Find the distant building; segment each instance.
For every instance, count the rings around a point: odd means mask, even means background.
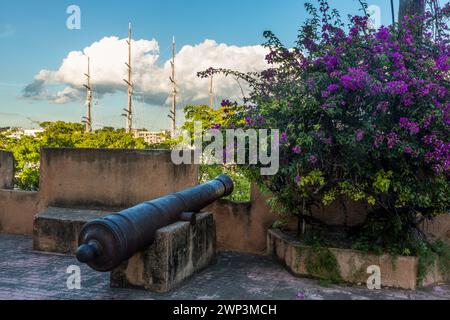
[[[16,128],[18,129],[13,129],[9,130],[9,132],[8,136],[14,138],[18,139],[22,137],[23,136],[36,137],[37,134],[40,133],[44,132],[44,129],[28,129]]]
[[[157,144],[161,143],[165,141],[168,134],[168,131],[150,132],[151,131],[141,130],[135,130],[134,129],[133,134],[135,138],[143,138],[146,143],[149,144]]]
[[[42,129],[26,129],[23,131],[25,136],[26,136],[37,137],[35,136],[39,133],[42,133],[46,130]]]

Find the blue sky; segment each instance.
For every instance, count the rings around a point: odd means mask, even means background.
[[[117,36],[121,38],[126,37],[128,21],[132,21],[134,32],[133,39],[156,39],[161,49],[161,57],[163,61],[169,57],[169,47],[172,35],[176,35],[178,48],[201,43],[208,38],[229,45],[243,46],[258,45],[263,41],[262,34],[264,30],[272,30],[288,45],[292,45],[296,38],[298,28],[306,17],[303,0],[229,0],[225,1],[201,0],[174,0],[170,1],[158,0],[127,1],[109,0],[69,0],[23,0],[7,1],[1,0],[0,7],[0,126],[18,126],[31,127],[35,126],[27,118],[40,121],[51,120],[79,121],[84,112],[82,100],[63,104],[55,104],[45,100],[33,100],[20,98],[23,88],[33,81],[34,76],[42,69],[57,70],[69,52],[81,50],[106,36]],[[120,117],[120,110],[125,104],[125,97],[123,93],[115,93],[101,98],[95,111],[103,125],[121,126],[124,121]],[[151,129],[161,129],[169,125],[165,115],[166,107],[141,103],[137,108],[145,119],[141,125]],[[66,28],[67,7],[74,4],[81,8],[81,30],[70,30]],[[330,0],[331,5],[341,11],[344,16],[351,13],[357,13],[360,7],[357,0]],[[389,24],[391,20],[390,0],[372,0],[367,3],[381,7],[381,24]]]

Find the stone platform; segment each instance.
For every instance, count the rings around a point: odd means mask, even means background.
[[[75,254],[78,246],[78,236],[83,225],[91,221],[105,216],[111,212],[91,210],[85,210],[73,209],[50,207],[35,217],[33,225],[33,244],[34,250],[39,251],[66,254]]]
[[[269,257],[225,252],[218,253],[218,263],[195,275],[182,286],[164,294],[140,290],[109,288],[109,274],[96,272],[81,264],[72,256],[49,254],[33,251],[31,237],[15,236],[0,234],[0,300],[14,299],[35,300],[181,300],[209,300],[213,299],[230,300],[262,300],[267,299],[294,300],[298,299],[313,300],[390,300],[394,299],[405,300],[450,300],[450,286],[434,286],[416,291],[383,289],[373,291],[361,286],[322,286],[317,280],[296,278]],[[78,265],[81,270],[81,289],[69,290],[66,284],[68,277],[67,268],[72,265]]]
[[[111,273],[111,287],[126,288],[136,288],[150,290],[156,292],[167,292],[180,285],[184,281],[189,278],[194,274],[214,263],[216,258],[216,229],[212,213],[201,213],[196,216],[197,221],[194,227],[188,222],[178,222],[158,230],[156,236],[155,242],[146,250],[135,255],[129,260],[125,262]]]

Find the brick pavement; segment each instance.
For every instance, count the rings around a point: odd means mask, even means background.
[[[386,289],[378,291],[372,291],[363,287],[349,286],[336,286],[322,287],[317,280],[295,278],[268,257],[231,253],[220,253],[217,264],[196,275],[183,286],[167,294],[157,294],[140,290],[114,289],[109,288],[109,274],[98,273],[78,263],[74,257],[39,253],[32,251],[32,239],[27,237],[0,234],[0,299],[21,299],[30,300],[43,299],[50,300],[81,299],[123,300],[162,299],[228,299],[232,300],[261,299],[296,299],[299,295],[311,300],[334,299],[441,299],[450,300],[450,285],[435,286],[415,292],[411,291]],[[66,284],[68,275],[66,271],[69,265],[79,265],[81,269],[81,290],[68,290]]]

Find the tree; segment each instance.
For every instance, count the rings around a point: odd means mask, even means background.
[[[210,129],[224,130],[233,128],[237,126],[242,126],[245,122],[241,115],[243,107],[224,99],[221,104],[220,108],[211,111],[209,106],[204,105],[196,106],[188,105],[184,109],[186,120],[182,127],[189,135],[193,141],[194,138],[194,122],[200,122],[204,131],[203,134]],[[221,174],[228,174],[233,180],[235,185],[234,192],[227,199],[240,202],[246,201],[250,201],[251,182],[236,165],[214,164],[216,165],[205,164],[200,166],[200,182],[205,182],[215,178]]]

